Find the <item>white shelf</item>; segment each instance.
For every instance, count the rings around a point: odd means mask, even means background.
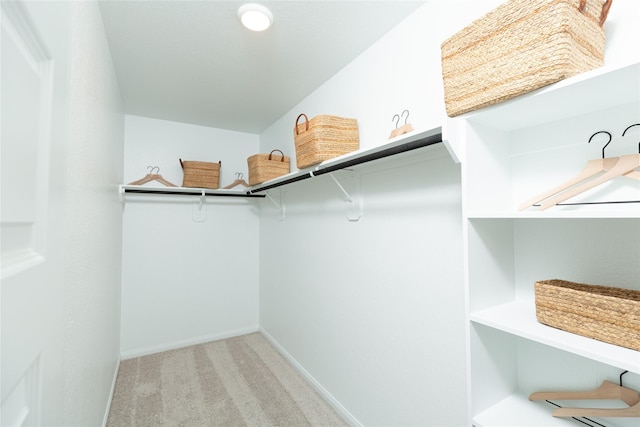
[[[360,149],[350,153],[327,160],[319,164],[312,168],[314,171],[319,170],[353,159],[366,156],[389,149],[437,135],[442,133],[442,127],[437,127],[437,128],[426,130],[415,131],[395,137],[380,145],[369,149]]]
[[[605,209],[599,210],[569,210],[565,211],[552,209],[543,212],[529,211],[514,212],[492,211],[475,211],[469,212],[466,216],[470,219],[564,219],[626,219],[624,218],[636,219],[640,218],[640,203],[638,203],[636,208],[622,211],[617,208],[613,207],[609,210]]]
[[[299,170],[264,182],[249,189],[251,191],[260,191],[266,187],[270,188],[291,183],[314,176],[316,172],[326,173],[327,169],[341,168],[343,164],[347,165],[352,162],[358,162],[363,159],[362,163],[369,161],[368,158],[377,159],[376,154],[388,151],[392,152],[391,155],[395,154],[394,149],[413,144],[427,139],[432,140],[437,137],[438,142],[442,142],[442,128],[438,127],[432,129],[412,132],[392,139],[378,146],[367,149],[361,149],[320,163],[311,167]]]
[[[505,427],[509,426],[538,427],[544,426],[547,427],[585,425],[580,422],[565,418],[556,418],[552,416],[554,407],[545,402],[538,401],[534,402],[529,400],[526,396],[517,393],[511,395],[487,409],[481,413],[473,417],[473,425],[476,427]]]
[[[521,337],[550,346],[635,373],[640,373],[640,352],[587,338],[541,324],[536,319],[534,302],[516,301],[469,314],[471,321]]]
[[[602,67],[578,75],[540,89],[523,96],[461,116],[473,122],[480,123],[497,129],[508,130],[519,129],[587,114],[615,106],[636,103],[640,92],[640,64],[635,63],[618,68]],[[571,108],[567,108],[567,99],[571,99]],[[537,114],[530,114],[533,110]],[[610,84],[614,82],[620,84]]]

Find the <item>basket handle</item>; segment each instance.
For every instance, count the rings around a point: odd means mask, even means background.
[[[612,0],[606,0],[603,6],[600,17],[599,22],[599,26],[602,27],[607,19],[608,13],[612,3]],[[580,2],[578,8],[579,11],[584,14],[586,6],[587,0],[580,0]]]
[[[269,155],[268,160],[272,160],[272,154],[275,152],[279,152],[281,154],[282,158],[281,157],[281,162],[284,162],[284,157],[285,157],[282,151],[277,149],[273,150],[272,150]]]
[[[306,124],[305,128],[305,132],[309,130],[309,120],[306,114],[305,113],[301,113],[297,118],[295,124],[295,132],[297,136],[299,133],[298,129],[298,125],[300,118],[304,116],[305,120],[305,124]]]

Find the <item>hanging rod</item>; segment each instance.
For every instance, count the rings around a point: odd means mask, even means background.
[[[414,140],[410,140],[395,145],[341,161],[325,166],[320,165],[316,170],[302,173],[287,179],[271,184],[251,189],[247,191],[247,195],[253,195],[253,194],[321,175],[365,163],[433,145],[437,143],[442,143],[442,128],[438,127],[426,133],[424,136]]]
[[[202,192],[186,191],[174,191],[168,190],[128,188],[123,188],[123,193],[151,194],[170,195],[179,195],[202,196]],[[207,192],[205,189],[204,195],[205,197],[209,196],[222,197],[229,197],[256,198],[254,197],[264,198],[266,195],[258,195],[241,192]]]

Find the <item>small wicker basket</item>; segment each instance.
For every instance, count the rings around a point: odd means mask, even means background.
[[[359,139],[358,124],[356,119],[346,118],[329,115],[320,115],[309,120],[304,112],[297,117],[294,129],[294,140],[296,152],[296,163],[298,168],[302,169],[310,166],[354,151],[359,148]],[[299,123],[304,116],[304,123]]]
[[[442,43],[441,48],[442,71],[447,115],[452,117],[509,99],[600,66],[604,60],[605,36],[603,27],[612,0],[510,0],[469,25]]]
[[[288,156],[285,156],[283,152],[279,150],[273,150],[268,154],[258,154],[248,157],[247,159],[249,174],[249,185],[253,186],[269,180],[290,173],[290,160]],[[273,156],[274,152],[280,153],[280,155]]]
[[[215,163],[196,161],[184,161],[180,158],[180,163],[184,173],[182,187],[201,188],[215,189],[219,188],[219,181],[221,165],[221,161]]]
[[[595,285],[591,285],[559,280],[545,280],[535,282],[535,293],[536,315],[539,322],[560,329],[593,339],[640,351],[640,291]]]

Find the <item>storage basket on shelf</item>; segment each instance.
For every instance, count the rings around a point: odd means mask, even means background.
[[[469,25],[442,43],[441,48],[442,71],[447,115],[451,117],[507,100],[561,80],[601,66],[604,60],[605,36],[603,28],[612,0],[510,0]]]
[[[284,154],[281,150],[273,150],[268,154],[259,154],[253,155],[247,158],[249,174],[249,185],[256,185],[269,180],[290,173],[290,158]]]
[[[221,161],[217,163],[196,161],[184,161],[180,158],[180,163],[184,173],[182,187],[185,187],[215,189],[219,188],[219,179],[220,175]]]
[[[583,284],[560,280],[545,280],[535,282],[535,293],[536,315],[539,322],[560,329],[583,336],[616,345],[640,351],[640,290],[635,290],[595,285]]]
[[[317,115],[310,120],[304,112],[297,117],[294,129],[294,139],[296,154],[296,165],[300,169],[355,151],[359,148],[359,136],[357,119],[346,118],[330,115]],[[304,122],[300,123],[300,119],[304,117]]]

